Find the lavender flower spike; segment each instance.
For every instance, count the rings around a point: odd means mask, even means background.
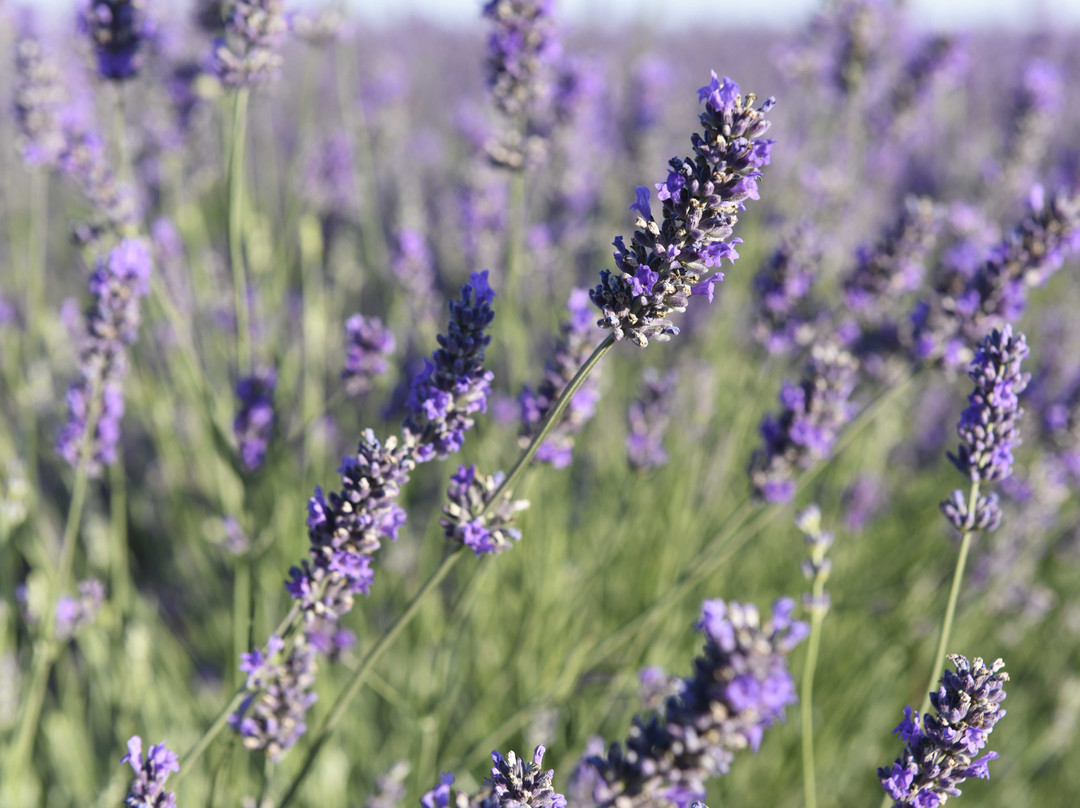
[[[44,51],[40,42],[31,36],[24,36],[15,43],[15,87],[14,112],[22,158],[28,166],[55,165],[65,146],[65,139],[60,114],[65,95],[59,67]]]
[[[262,466],[272,436],[275,420],[273,399],[277,378],[276,372],[273,368],[258,371],[251,376],[241,378],[237,385],[238,411],[233,425],[242,464],[248,472],[254,472]]]
[[[142,754],[142,741],[140,736],[132,736],[127,743],[128,753],[121,760],[121,764],[128,763],[133,770],[135,775],[124,804],[133,808],[176,808],[175,794],[164,791],[164,785],[169,773],[179,771],[179,764],[177,755],[166,748],[164,743],[151,746],[144,761]]]
[[[153,24],[146,12],[147,0],[88,0],[78,16],[79,30],[93,41],[97,57],[99,75],[106,80],[119,81],[135,78],[144,63],[144,43],[154,32]]]
[[[215,69],[223,84],[233,87],[251,86],[264,83],[275,77],[283,61],[277,50],[287,30],[282,0],[232,0],[225,21],[225,38],[217,41],[214,50]]]
[[[461,466],[453,477],[447,492],[449,503],[443,509],[444,517],[439,520],[446,538],[470,548],[478,557],[485,554],[497,554],[512,547],[512,541],[519,541],[522,533],[512,526],[515,514],[530,507],[527,500],[511,500],[508,495],[491,507],[490,512],[479,515],[504,479],[502,471],[492,475],[478,475],[475,465]]]
[[[926,714],[921,717],[909,706],[905,708],[905,718],[894,731],[907,745],[892,767],[878,768],[878,774],[882,787],[897,806],[916,806],[920,808],[935,808],[961,792],[958,786],[966,779],[972,777],[989,779],[988,762],[998,757],[996,751],[974,758],[986,745],[988,736],[996,724],[1006,713],[999,706],[1005,698],[1004,683],[1010,679],[1000,658],[988,667],[980,657],[970,661],[959,655],[949,655],[957,671],[945,671],[938,692],[930,694],[936,715]]]
[[[637,716],[625,745],[613,744],[606,755],[586,758],[597,775],[592,805],[637,808],[675,804],[681,808],[705,797],[707,779],[727,773],[735,752],[748,748],[758,751],[765,728],[783,719],[785,707],[797,701],[794,682],[787,668],[787,654],[808,635],[807,624],[792,619],[795,602],[787,598],[774,602],[772,617],[763,622],[755,606],[717,600],[705,601],[697,628],[705,634],[705,653],[695,661],[693,676],[681,681],[678,695],[669,698],[661,714],[646,718]]]
[[[755,109],[755,95],[740,96],[738,85],[726,77],[721,83],[714,72],[710,83],[698,91],[705,108],[699,118],[704,132],[692,135],[693,158],[672,158],[667,180],[657,185],[657,198],[663,203],[662,222],[653,221],[646,188],[633,207],[638,213],[636,231],[628,247],[621,236],[615,239],[617,272],[602,270],[600,284],[592,290],[591,297],[602,313],[601,325],[612,330],[617,341],[628,337],[643,348],[650,339],[664,341],[679,332],[668,318],[672,311],[684,311],[692,296],[706,296],[711,303],[714,283],[723,279],[722,272],[708,272],[725,258],[732,262],[738,257],[732,232],[746,200],[759,198],[757,184],[762,168],[769,163],[773,141],[762,138],[770,124],[764,117],[775,102],[771,98]]]
[[[485,332],[495,317],[490,305],[496,296],[488,283],[488,271],[471,274],[471,282],[461,287],[461,300],[450,302],[450,322],[447,334],[436,337],[440,347],[425,364],[425,368],[413,379],[406,404],[407,415],[403,423],[406,441],[413,443],[416,462],[425,462],[434,458],[442,459],[461,449],[465,432],[473,426],[472,413],[486,412],[486,402],[493,376],[492,372],[483,370],[485,351],[491,337]]]
[[[976,387],[969,397],[969,405],[962,413],[957,430],[962,441],[955,454],[948,455],[951,462],[974,483],[997,482],[1010,476],[1013,461],[1012,449],[1020,443],[1017,421],[1023,413],[1018,397],[1027,386],[1029,376],[1020,372],[1021,361],[1029,355],[1026,340],[1022,333],[1014,334],[1009,324],[1000,331],[994,330],[979,344],[969,374]],[[969,513],[969,506],[961,492],[956,491],[951,499],[942,503],[942,509],[949,521],[959,530],[994,529],[1000,520],[996,495],[980,496],[973,513]]]
[[[377,317],[366,318],[359,314],[355,314],[346,321],[346,349],[345,364],[341,376],[346,393],[352,397],[361,397],[371,390],[376,378],[388,370],[387,357],[395,350],[395,342],[393,336]]]
[[[540,745],[535,748],[532,762],[526,762],[511,750],[505,757],[497,751],[492,751],[493,766],[489,777],[485,778],[480,792],[470,797],[461,792],[453,796],[450,788],[455,778],[450,772],[440,776],[440,785],[423,795],[421,802],[422,808],[448,808],[453,805],[457,808],[566,808],[567,801],[565,796],[555,791],[552,784],[554,771],[541,769],[546,747]]]

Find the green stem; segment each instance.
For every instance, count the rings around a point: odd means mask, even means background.
[[[118,453],[117,459],[110,469],[110,537],[112,544],[110,555],[112,583],[112,598],[121,615],[127,615],[130,605],[131,579],[130,575],[128,545],[128,529],[126,497],[126,474],[122,454]]]
[[[929,680],[919,711],[920,716],[925,714],[930,707],[930,692],[936,690],[936,684],[942,675],[960,590],[974,531],[969,530],[962,533],[960,548],[955,567],[945,614],[942,624]],[[975,515],[980,486],[980,481],[974,480],[969,493],[968,514]]]
[[[800,697],[801,721],[801,736],[804,796],[805,808],[816,808],[816,784],[813,727],[813,686],[820,645],[821,627],[826,610],[816,605],[811,608],[811,620],[806,659],[804,663]],[[821,604],[824,592],[824,576],[819,573],[815,576],[812,592],[813,604]]]
[[[234,574],[233,601],[233,650],[231,659],[225,662],[239,659],[241,654],[249,650],[249,622],[251,595],[251,560],[246,554],[236,560]],[[239,669],[234,664],[229,664],[231,689],[239,689],[241,685]]]
[[[234,96],[232,129],[230,142],[229,167],[229,201],[228,236],[234,288],[234,301],[237,330],[237,375],[242,376],[251,370],[250,318],[243,258],[244,166],[247,120],[248,88],[239,88]]]
[[[42,628],[34,649],[32,674],[27,695],[23,703],[16,740],[8,760],[4,780],[6,789],[14,789],[20,773],[24,771],[32,750],[47,689],[50,672],[62,646],[55,637],[56,615],[55,605],[67,586],[73,566],[78,534],[89,485],[89,466],[92,461],[93,443],[102,406],[99,383],[92,387],[86,421],[81,439],[70,502],[56,572],[50,579]]]

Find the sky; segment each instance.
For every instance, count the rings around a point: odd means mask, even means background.
[[[656,24],[671,27],[700,24],[743,26],[762,23],[777,27],[796,25],[804,21],[820,4],[820,0],[555,0],[559,16],[574,22],[634,21],[638,22],[654,20]],[[912,17],[935,29],[966,29],[992,27],[1027,30],[1051,21],[1056,26],[1080,27],[1080,0],[905,0]],[[346,0],[348,6],[362,17],[381,23],[414,15],[452,25],[469,25],[478,18],[482,0]],[[27,4],[37,5],[58,14],[68,13],[76,0],[22,0]],[[318,5],[322,0],[286,0],[286,8]],[[150,0],[150,4],[180,2],[186,0]]]

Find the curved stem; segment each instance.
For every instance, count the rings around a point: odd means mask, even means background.
[[[228,234],[230,257],[234,287],[234,302],[237,332],[237,374],[242,377],[251,370],[250,317],[244,268],[242,238],[244,195],[244,169],[247,120],[248,88],[239,88],[234,97],[229,160],[229,201]]]

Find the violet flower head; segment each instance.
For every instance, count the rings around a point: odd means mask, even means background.
[[[962,413],[957,429],[961,442],[955,454],[948,453],[949,460],[974,483],[998,482],[1010,476],[1013,462],[1012,450],[1021,442],[1017,424],[1024,411],[1019,405],[1019,396],[1027,386],[1029,376],[1020,372],[1021,363],[1029,354],[1025,336],[1021,333],[1013,334],[1011,326],[1007,325],[1001,331],[993,330],[979,345],[968,374],[976,386],[968,398],[969,405]],[[994,529],[1001,520],[996,495],[981,496],[974,504],[974,513],[961,492],[957,491],[941,506],[947,518],[958,530]]]
[[[179,760],[177,755],[166,748],[164,742],[151,746],[144,760],[142,753],[142,741],[140,736],[132,736],[127,743],[127,753],[120,762],[129,764],[135,775],[124,804],[133,808],[176,808],[175,794],[165,791],[165,783],[170,773],[179,771]]]
[[[752,337],[771,354],[782,354],[807,345],[812,340],[819,307],[810,297],[813,284],[819,274],[823,248],[820,237],[810,225],[803,225],[782,240],[768,259],[764,261],[754,278],[755,314],[751,329]]]
[[[236,87],[251,86],[266,83],[278,74],[282,61],[278,50],[287,28],[282,0],[232,0],[225,10],[224,23],[225,36],[215,43],[213,55],[217,74],[225,86]]]
[[[514,542],[520,540],[521,532],[513,526],[515,515],[529,507],[528,500],[512,500],[510,492],[481,514],[504,479],[502,471],[492,475],[479,475],[475,465],[460,466],[447,491],[448,503],[443,509],[444,516],[439,521],[446,537],[449,541],[471,548],[477,557],[498,554],[512,547]]]
[[[850,399],[856,385],[859,363],[849,352],[832,344],[823,343],[815,346],[798,384],[785,383],[779,395],[780,410],[778,414],[766,416],[760,427],[764,445],[752,455],[749,472],[755,495],[766,502],[787,502],[794,496],[796,473],[829,456],[840,431],[854,415],[856,408]]]
[[[396,248],[390,260],[390,268],[395,277],[401,282],[407,294],[411,310],[420,322],[427,322],[436,318],[441,297],[437,287],[437,275],[434,257],[421,232],[410,229],[402,229],[398,235]]]
[[[482,799],[469,801],[477,808],[566,808],[567,801],[564,795],[555,791],[552,784],[554,771],[541,768],[545,747],[539,744],[535,749],[532,761],[528,763],[511,750],[505,757],[497,751],[491,752],[494,765],[489,778],[483,781],[486,793]]]
[[[606,754],[586,759],[598,776],[592,798],[594,805],[635,808],[673,803],[683,808],[705,796],[707,780],[727,773],[736,752],[746,749],[759,750],[765,728],[783,720],[785,708],[797,701],[796,687],[787,667],[787,654],[808,635],[808,625],[792,618],[795,602],[788,598],[775,601],[771,618],[764,622],[755,606],[717,600],[704,601],[697,628],[705,635],[704,654],[695,660],[693,676],[683,680],[676,696],[669,697],[662,712],[648,717],[636,716],[625,745],[613,744]]]
[[[253,375],[240,378],[237,385],[238,410],[233,425],[241,461],[247,472],[254,472],[262,466],[272,436],[275,423],[273,400],[277,379],[276,370],[269,368],[258,370]]]
[[[87,0],[78,15],[79,30],[90,39],[96,52],[98,74],[104,79],[112,81],[123,81],[137,76],[145,60],[145,41],[154,34],[153,20],[147,15],[147,0]]]
[[[308,504],[309,559],[293,569],[285,587],[309,617],[335,619],[351,610],[356,594],[367,594],[374,579],[370,558],[381,546],[382,539],[396,540],[399,528],[405,523],[406,513],[397,503],[397,498],[415,465],[412,445],[407,441],[400,444],[394,436],[381,444],[370,429],[363,433],[356,455],[344,458],[339,471],[342,475],[342,489],[327,495],[318,486]]]
[[[523,168],[529,151],[539,145],[534,141],[530,143],[539,118],[551,95],[555,61],[561,53],[553,29],[552,0],[490,0],[483,6],[482,15],[494,25],[488,39],[487,80],[495,107],[505,120],[505,132],[488,148],[491,159],[497,165],[517,170]]]
[[[518,397],[521,421],[519,444],[525,448],[538,431],[566,387],[589,357],[596,346],[593,338],[594,318],[586,289],[575,288],[571,293],[567,306],[568,316],[560,326],[560,336],[550,358],[546,361],[542,380],[535,391],[526,385]],[[570,464],[576,436],[594,415],[599,397],[599,375],[595,369],[574,395],[560,419],[538,450],[534,462],[549,463],[556,468],[564,468]]]
[[[960,655],[949,655],[957,670],[944,672],[938,691],[930,695],[935,713],[921,716],[910,707],[905,707],[905,717],[894,732],[906,743],[903,752],[891,767],[878,768],[878,774],[882,787],[897,806],[914,806],[918,808],[935,808],[961,792],[958,786],[971,777],[989,779],[988,763],[999,755],[991,751],[978,757],[996,723],[1007,713],[1000,706],[1006,696],[1003,685],[1010,679],[1000,658],[987,668],[982,658],[977,657],[971,661]]]
[[[376,316],[366,318],[359,314],[355,314],[346,321],[345,365],[341,377],[346,393],[353,398],[363,396],[371,390],[377,377],[385,373],[388,369],[387,359],[395,350],[395,342],[393,336]]]
[[[86,315],[86,341],[80,355],[80,379],[71,385],[67,394],[68,420],[58,433],[56,452],[73,466],[78,463],[83,434],[96,396],[99,403],[97,421],[90,457],[85,459],[91,474],[99,473],[102,465],[111,465],[115,460],[124,408],[122,385],[127,372],[127,349],[135,340],[139,323],[139,299],[148,293],[151,268],[151,255],[142,240],[126,239],[113,248],[105,258],[99,260],[89,283],[93,302]]]
[[[629,431],[625,442],[629,466],[636,471],[645,471],[665,466],[669,459],[663,444],[671,420],[670,415],[671,396],[676,384],[678,373],[674,369],[662,375],[654,367],[646,367],[642,374],[641,389],[629,406],[628,415]]]
[[[417,462],[425,462],[435,458],[443,459],[461,448],[465,432],[474,425],[473,413],[486,411],[486,402],[494,374],[483,369],[484,354],[491,337],[485,332],[495,317],[490,305],[496,296],[488,283],[488,271],[471,274],[471,282],[461,287],[461,299],[449,302],[450,320],[448,333],[436,337],[440,346],[412,381],[406,405],[407,415],[403,424],[407,442],[413,444]]]
[[[241,656],[240,670],[246,674],[245,690],[249,693],[229,718],[229,723],[241,736],[245,747],[252,750],[261,749],[273,760],[278,761],[306,731],[305,717],[307,709],[316,701],[316,695],[312,690],[315,680],[315,651],[306,641],[303,634],[298,634],[291,648],[285,650],[284,642],[275,635],[270,637],[265,650],[257,649]]]
[[[345,132],[337,131],[322,136],[311,150],[306,160],[302,191],[304,197],[321,216],[345,216],[355,208],[356,192],[354,186],[353,158],[351,145]]]
[[[713,72],[712,81],[698,92],[706,107],[699,117],[704,132],[692,135],[693,158],[672,158],[667,179],[656,186],[663,211],[659,225],[652,217],[648,189],[639,188],[634,208],[638,213],[635,233],[629,246],[621,236],[614,240],[616,271],[602,270],[599,284],[590,292],[593,303],[602,311],[601,327],[610,328],[618,341],[627,337],[642,348],[651,340],[665,341],[679,332],[668,316],[674,311],[685,311],[692,296],[706,296],[711,303],[714,283],[723,279],[722,273],[710,270],[726,259],[733,262],[738,256],[734,245],[742,241],[731,234],[746,200],[759,198],[757,183],[762,168],[769,163],[773,141],[762,138],[770,125],[764,116],[773,106],[773,98],[754,109],[755,95],[741,96],[738,85],[726,77],[721,82]]]
[[[14,115],[22,158],[28,166],[54,166],[64,148],[65,142],[60,113],[65,99],[65,93],[58,65],[44,51],[40,42],[33,37],[25,36],[15,42]]]

